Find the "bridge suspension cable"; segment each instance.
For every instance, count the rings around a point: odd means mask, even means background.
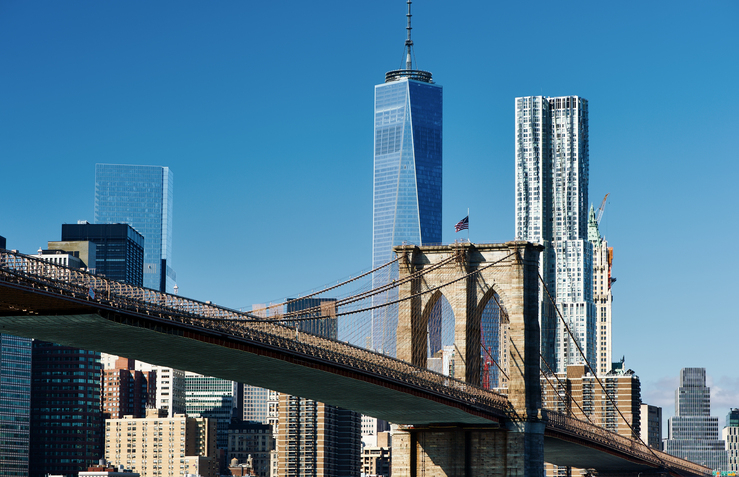
[[[565,329],[579,352],[586,365],[609,401],[631,432],[634,439],[647,447],[653,456],[661,462],[663,466],[668,467],[663,459],[657,455],[651,447],[647,445],[636,431],[630,422],[626,418],[611,395],[606,389],[593,367],[588,360],[579,343],[573,334],[546,285],[540,273],[539,272],[538,278],[549,300],[556,312]],[[551,370],[547,363],[547,367]]]

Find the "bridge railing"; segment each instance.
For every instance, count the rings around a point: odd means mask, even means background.
[[[309,358],[385,377],[422,390],[468,403],[503,415],[509,410],[509,402],[505,396],[393,358],[346,343],[303,332],[280,323],[216,305],[127,284],[48,262],[42,259],[0,249],[0,274],[3,280],[8,281],[116,309],[159,318],[231,335],[281,349],[286,349]]]
[[[551,410],[543,410],[547,420],[547,427],[556,429],[574,436],[584,438],[591,442],[596,442],[652,463],[658,466],[665,466],[687,470],[697,475],[710,475],[710,469],[683,459],[678,458],[660,451],[650,448],[637,439],[632,439],[613,432],[591,423]]]

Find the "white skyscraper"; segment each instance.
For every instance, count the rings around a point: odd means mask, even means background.
[[[582,349],[590,363],[595,363],[596,345],[596,313],[592,291],[593,245],[588,239],[588,225],[587,218],[589,165],[588,132],[588,100],[575,96],[548,98],[541,96],[516,98],[516,239],[540,243],[545,246],[540,263],[540,271],[547,289],[575,338],[576,344],[567,332],[551,303],[547,291],[540,291],[540,314],[542,354],[547,362],[561,373],[571,364],[584,364],[576,345]]]

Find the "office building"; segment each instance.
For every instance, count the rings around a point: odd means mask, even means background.
[[[29,475],[30,410],[32,340],[0,333],[0,382],[2,386],[0,393],[0,457],[0,475],[10,477],[25,477]]]
[[[365,446],[376,447],[378,444],[378,435],[383,432],[387,432],[390,430],[390,426],[388,422],[383,420],[364,415],[361,415],[361,435],[362,445]]]
[[[395,259],[391,247],[405,243],[421,245],[440,244],[442,239],[442,87],[434,83],[430,72],[414,69],[410,21],[410,3],[408,9],[408,35],[405,45],[406,64],[400,69],[386,72],[384,84],[375,85],[374,106],[374,161],[372,262],[374,268]],[[385,307],[372,314],[372,328],[367,342],[360,345],[394,355],[397,323],[397,310]],[[397,275],[397,266],[374,273],[373,287],[387,283]],[[393,300],[394,293],[379,297],[376,301]]]
[[[576,346],[581,348],[589,363],[594,363],[596,351],[596,313],[592,293],[593,247],[588,237],[587,207],[588,203],[589,152],[588,147],[588,101],[576,96],[548,98],[542,96],[516,97],[515,142],[515,196],[516,239],[540,243],[545,247],[540,263],[540,271],[545,286],[574,336],[574,341],[565,329],[543,286],[540,292],[541,350],[544,359],[560,373],[569,365],[586,363]]]
[[[662,444],[662,409],[663,408],[646,404],[641,404],[640,419],[641,419],[640,428],[640,437],[643,442],[649,446],[656,449],[661,450]]]
[[[140,233],[129,225],[124,223],[100,224],[90,224],[84,221],[77,224],[62,224],[62,238],[60,242],[49,242],[49,248],[74,252],[83,260],[87,254],[87,268],[95,268],[95,273],[107,278],[137,286],[143,286],[143,266],[145,239]],[[83,246],[87,241],[95,244],[94,258],[89,247]]]
[[[49,474],[71,475],[84,470],[98,462],[102,454],[102,429],[103,419],[101,411],[100,381],[101,373],[99,353],[41,341],[32,341],[32,363],[30,453],[29,476],[34,477],[43,477]]]
[[[173,174],[169,167],[130,165],[96,164],[95,175],[95,193],[94,220],[96,224],[110,224],[125,223],[130,225],[144,236],[144,257],[143,286],[161,291],[173,291],[176,278],[171,262],[172,250]]]
[[[63,250],[45,250],[39,249],[38,253],[34,255],[30,255],[31,257],[40,259],[56,265],[77,269],[81,269],[85,266],[82,261],[72,253],[68,253]]]
[[[145,418],[135,418],[126,415],[121,419],[109,419],[105,421],[105,459],[114,466],[121,466],[145,476],[168,477],[178,477],[189,474],[198,475],[202,477],[218,477],[218,464],[215,440],[215,424],[206,418],[195,418],[179,414],[168,418],[162,410],[149,409]]]
[[[596,368],[598,374],[606,374],[609,370],[612,357],[612,303],[613,297],[611,287],[615,280],[612,276],[613,248],[608,246],[608,242],[599,232],[599,223],[594,210],[591,205],[588,222],[588,239],[593,247],[593,264],[592,277],[593,301],[596,311]]]
[[[234,468],[240,463],[244,463],[243,467],[249,467],[252,473],[243,475],[255,475],[259,477],[270,477],[270,466],[271,452],[274,447],[274,440],[272,434],[272,429],[270,425],[251,421],[235,421],[228,425],[228,435],[227,458]]]
[[[727,452],[727,467],[724,469],[729,472],[739,472],[739,409],[735,408],[731,408],[726,418],[725,426],[722,430],[722,439],[725,443],[725,448]]]
[[[185,402],[187,415],[193,417],[204,417],[216,423],[216,448],[224,450],[228,448],[228,430],[233,418],[240,419],[243,414],[242,405],[243,401],[241,384],[231,381],[190,372],[185,372]]]
[[[126,414],[136,418],[145,418],[147,408],[155,407],[156,387],[156,371],[141,372],[135,369],[135,360],[117,357],[114,367],[108,370],[103,365],[102,390],[102,404],[103,414],[106,419],[115,418],[123,418]]]
[[[715,471],[725,471],[727,466],[727,454],[724,441],[719,440],[718,417],[710,417],[710,388],[706,386],[706,373],[705,368],[683,368],[680,372],[680,385],[675,392],[675,416],[668,418],[668,436],[663,442],[663,450],[670,454],[708,467]]]

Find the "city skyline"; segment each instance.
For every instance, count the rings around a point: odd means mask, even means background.
[[[5,4],[0,39],[8,48],[8,72],[0,81],[9,92],[0,125],[7,178],[33,177],[32,181],[8,180],[0,198],[7,205],[0,226],[10,248],[30,254],[58,236],[59,224],[92,219],[94,163],[157,164],[170,167],[178,177],[173,253],[177,258],[178,284],[182,295],[238,308],[294,296],[367,269],[371,253],[371,91],[383,73],[400,65],[405,2],[386,2],[366,6],[326,3],[320,13],[294,2],[289,7],[233,5],[202,9],[169,4],[129,7],[84,3],[62,6],[43,2],[33,5]],[[730,363],[716,356],[715,349],[729,348],[734,318],[730,274],[738,262],[733,253],[719,258],[686,255],[720,226],[722,235],[734,235],[738,225],[720,205],[731,205],[732,178],[738,171],[731,139],[739,97],[731,86],[739,68],[724,56],[739,34],[730,25],[739,7],[732,3],[649,5],[640,7],[638,16],[628,7],[539,4],[531,31],[568,19],[578,24],[582,62],[570,71],[557,70],[554,58],[535,65],[525,55],[544,37],[523,32],[515,21],[530,10],[521,6],[478,6],[479,14],[470,18],[468,9],[433,1],[414,7],[414,39],[425,47],[417,52],[419,69],[434,69],[434,78],[445,87],[443,243],[456,239],[452,226],[470,210],[470,237],[473,242],[493,242],[513,239],[513,104],[515,96],[579,94],[590,101],[590,202],[611,193],[600,230],[615,250],[613,357],[623,356],[642,379],[645,403],[663,405],[667,417],[678,368],[704,366],[713,378],[713,414],[723,417],[736,403],[739,380]],[[274,38],[264,19],[280,17],[286,35],[265,46],[262,38]],[[296,262],[288,257],[298,235],[313,251]],[[333,72],[349,72],[354,80],[340,85]],[[304,72],[296,82],[294,75],[262,75],[289,70]],[[230,260],[203,255],[224,251]],[[278,253],[262,254],[266,246]]]

